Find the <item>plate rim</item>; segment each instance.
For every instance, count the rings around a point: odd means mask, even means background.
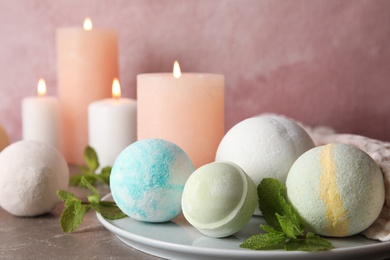
[[[377,241],[379,243],[356,246],[345,248],[335,248],[328,250],[311,252],[303,251],[266,250],[232,249],[210,248],[206,248],[188,245],[178,244],[140,235],[122,229],[111,223],[116,220],[106,220],[100,213],[96,212],[97,217],[100,223],[117,236],[119,240],[123,239],[147,246],[167,251],[188,254],[194,254],[195,250],[197,255],[213,257],[228,253],[231,257],[268,257],[283,256],[287,257],[308,256],[325,256],[329,257],[334,256],[347,256],[351,251],[355,254],[362,253],[369,249],[373,251],[382,249],[383,250],[387,249],[390,254],[390,241],[383,242]],[[111,197],[112,199],[111,193],[106,194],[101,200],[107,200]],[[125,217],[133,221],[137,221],[129,217]],[[146,251],[142,252],[148,253],[153,255],[153,253]]]

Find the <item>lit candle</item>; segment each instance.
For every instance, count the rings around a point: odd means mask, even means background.
[[[92,29],[92,22],[88,17],[84,24],[84,28],[59,28],[57,31],[57,62],[58,84],[58,91],[61,109],[61,149],[68,163],[84,164],[83,153],[84,149],[88,144],[88,106],[91,102],[105,98],[111,97],[111,87],[112,79],[118,77],[118,42],[117,31],[110,29]]]
[[[181,73],[179,65],[175,61],[174,73],[163,73],[141,74],[137,76],[138,130],[138,139],[153,138],[160,138],[173,142],[182,148],[189,156],[192,160],[196,168],[215,160],[216,151],[221,140],[224,134],[224,76],[219,74],[207,74]]]
[[[58,99],[54,97],[46,96],[46,85],[44,79],[39,79],[37,88],[38,96],[36,97],[27,97],[22,100],[22,129],[23,140],[36,140],[53,146],[58,149],[59,147],[59,110]]]
[[[91,103],[88,108],[89,134],[89,145],[96,150],[99,158],[99,162],[102,167],[108,166],[112,166],[116,158],[122,150],[132,143],[137,140],[137,108],[136,101],[128,98],[121,98],[121,91],[118,79],[114,79],[112,86],[112,98],[105,99]]]

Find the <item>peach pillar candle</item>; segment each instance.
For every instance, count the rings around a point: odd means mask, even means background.
[[[136,125],[137,107],[135,99],[121,98],[121,93],[118,79],[114,79],[112,90],[112,94],[113,98],[104,99],[91,103],[88,108],[89,136],[89,145],[96,150],[99,158],[100,167],[112,166],[116,158],[122,150],[132,143],[136,141],[137,137],[137,129]]]
[[[171,73],[161,73],[141,74],[137,76],[137,114],[138,139],[153,138],[160,138],[173,142],[182,148],[189,156],[192,160],[196,168],[214,161],[217,148],[224,134],[224,76],[219,74],[206,74],[184,73],[180,74],[180,70],[176,77]]]
[[[109,98],[111,94],[112,79],[118,77],[118,40],[117,31],[110,29],[94,29],[87,18],[84,24],[84,28],[59,28],[57,31],[57,63],[58,89],[61,111],[61,150],[68,163],[75,164],[84,164],[83,153],[84,149],[88,144],[88,106],[91,102],[105,98]]]
[[[27,97],[22,100],[22,130],[23,140],[36,140],[50,145],[58,149],[59,149],[59,108],[58,99],[54,97],[46,96],[46,85],[44,80],[40,78],[37,89],[38,95],[37,97]]]

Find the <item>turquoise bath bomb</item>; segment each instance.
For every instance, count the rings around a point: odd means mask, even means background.
[[[160,139],[145,139],[136,142],[124,149],[119,155],[115,161],[111,172],[110,181],[110,187],[114,201],[122,211],[130,217],[139,221],[152,222],[166,222],[178,216],[181,212],[181,198],[185,183],[194,170],[193,163],[186,153],[178,146],[170,142]]]

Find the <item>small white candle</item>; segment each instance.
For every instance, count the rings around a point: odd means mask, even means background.
[[[121,151],[137,139],[137,108],[136,101],[128,98],[121,98],[120,86],[118,80],[114,79],[112,87],[112,94],[113,98],[105,99],[91,103],[88,108],[89,144],[97,153],[101,167],[112,166],[115,160]]]
[[[44,79],[39,79],[37,88],[38,96],[36,97],[27,97],[22,100],[22,129],[23,140],[36,140],[53,146],[59,150],[59,108],[58,99],[54,97],[46,96],[46,85]]]

